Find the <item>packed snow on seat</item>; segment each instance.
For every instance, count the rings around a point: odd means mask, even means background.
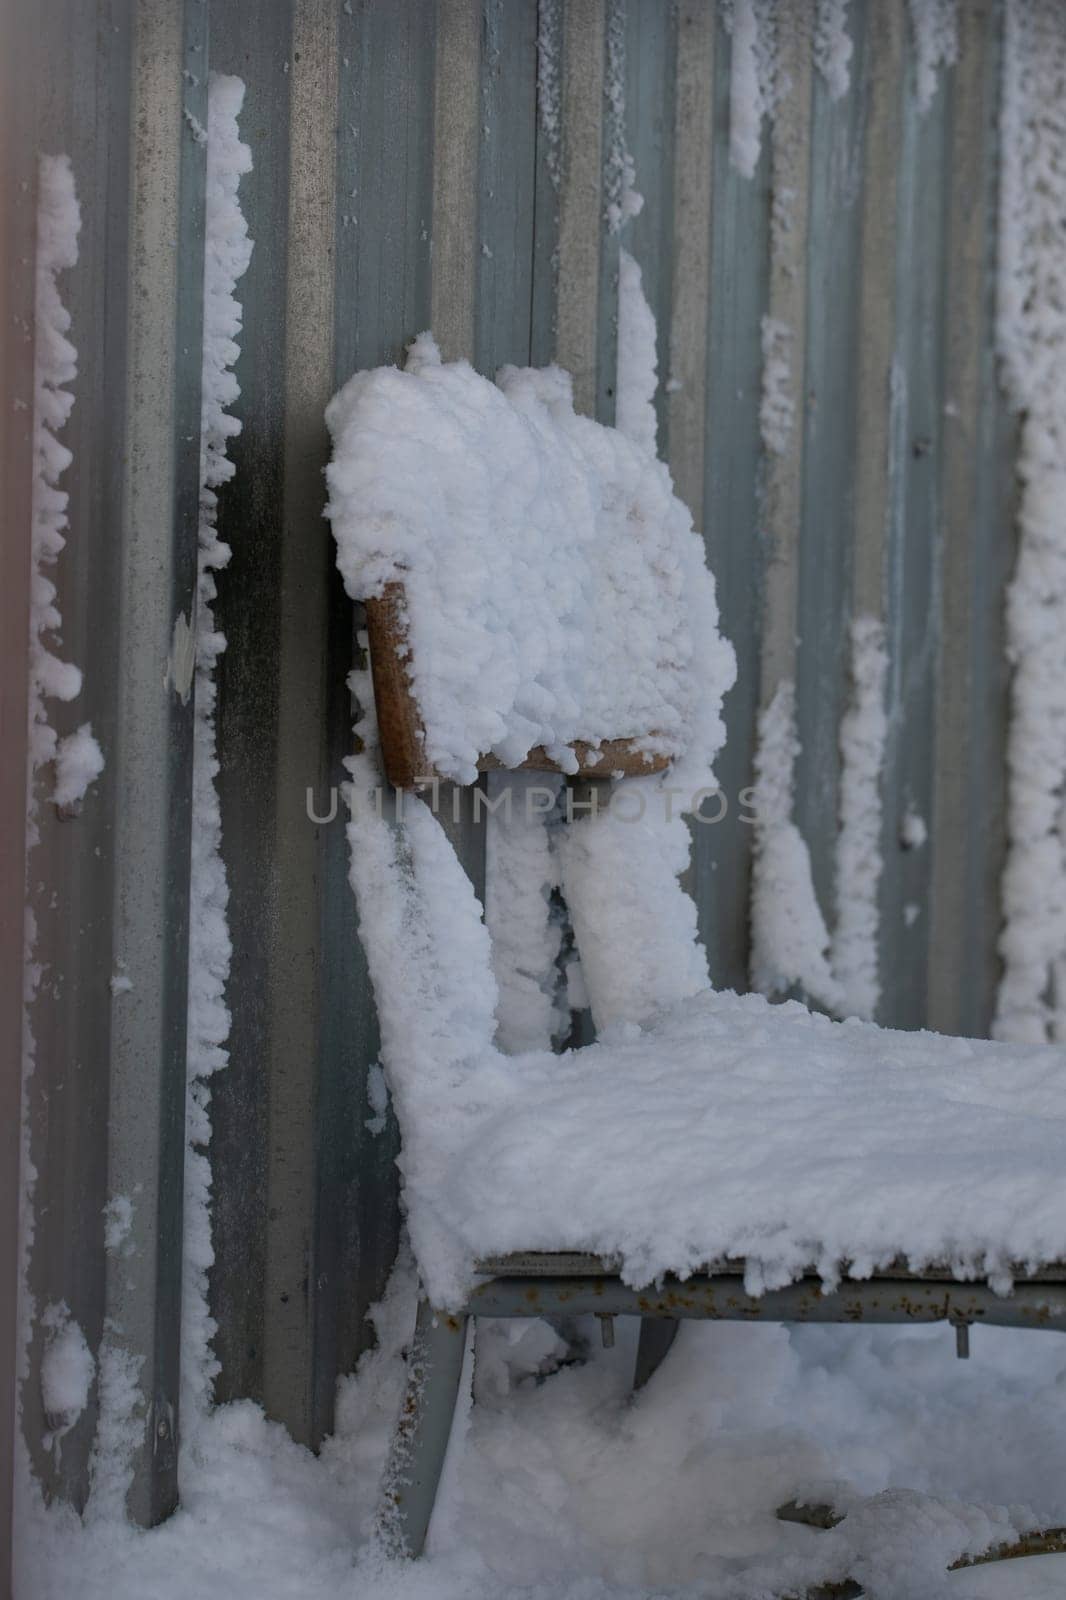
[[[1066,1079],[1061,1052],[1051,1048],[1001,1046],[831,1022],[793,1002],[777,1008],[761,998],[703,993],[646,1029],[625,1023],[580,1053],[471,1061],[405,1125],[404,1166],[408,1213],[428,1287],[443,1303],[455,1304],[469,1291],[476,1258],[527,1248],[583,1250],[618,1259],[625,1280],[640,1285],[671,1272],[685,1274],[721,1257],[746,1257],[749,1286],[756,1292],[784,1284],[813,1266],[831,1286],[843,1269],[860,1278],[903,1257],[914,1271],[939,1262],[1008,1290],[1012,1262],[1030,1266],[1066,1257]]]
[[[576,770],[570,744],[641,736],[644,749],[688,762],[675,781],[699,788],[722,741],[721,696],[734,680],[734,653],[719,634],[714,585],[688,511],[673,493],[668,469],[641,445],[574,412],[569,376],[558,369],[503,369],[494,384],[463,361],[443,364],[431,336],[422,335],[412,346],[405,371],[387,367],[354,375],[326,410],[335,448],[327,477],[339,565],[349,593],[357,600],[379,595],[389,581],[402,580],[407,596],[411,678],[424,725],[427,757],[442,776],[470,783],[480,754],[492,753],[508,766],[517,766],[534,746],[543,745],[564,770]]]

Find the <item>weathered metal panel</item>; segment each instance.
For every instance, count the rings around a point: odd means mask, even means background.
[[[746,988],[752,829],[741,817],[741,796],[752,783],[756,716],[760,685],[761,626],[765,560],[759,408],[761,389],[761,323],[768,304],[770,217],[769,147],[765,139],[754,177],[743,178],[730,162],[730,97],[732,42],[719,12],[714,49],[712,212],[709,333],[707,359],[707,422],[703,528],[709,562],[715,572],[723,625],[737,652],[738,678],[725,703],[727,743],[715,766],[727,809],[719,821],[695,824],[693,882],[698,904],[700,932],[708,949],[712,980],[721,987]],[[716,817],[723,807],[714,799],[704,807],[705,816]]]
[[[140,2],[54,9],[32,26],[46,90],[34,108],[39,148],[71,153],[83,217],[79,261],[62,282],[80,358],[75,407],[63,440],[74,454],[63,485],[70,493],[70,540],[57,574],[65,650],[84,670],[84,687],[76,702],[53,711],[61,733],[90,718],[108,763],[75,817],[64,822],[46,802],[41,806],[41,843],[32,862],[39,958],[48,973],[31,1019],[38,1050],[26,1108],[38,1185],[28,1285],[38,1310],[65,1302],[96,1354],[108,1344],[135,1360],[144,1403],[127,1508],[139,1522],[158,1521],[176,1505],[185,1090],[185,1049],[192,705],[183,641],[194,618],[199,479],[200,365],[186,356],[201,343],[204,150],[195,133],[206,112],[206,34],[203,8]],[[60,1452],[45,1452],[40,1373],[43,1339],[36,1327],[22,1399],[26,1438],[45,1491],[84,1505],[96,1412],[94,1396]],[[132,1217],[123,1251],[105,1254],[103,1207],[115,1195],[131,1201]],[[112,994],[110,978],[121,973],[130,987]]]
[[[848,623],[862,612],[885,620],[891,656],[891,735],[885,781],[881,1021],[984,1031],[995,986],[1006,704],[1001,602],[1011,559],[1011,427],[996,386],[993,329],[1000,0],[960,8],[960,59],[923,115],[917,108],[906,0],[847,8],[854,49],[849,92],[833,101],[807,52],[813,0],[780,0],[781,39],[790,81],[752,180],[730,163],[731,38],[721,6],[690,0],[281,0],[275,5],[50,2],[42,8],[38,142],[74,154],[86,228],[71,292],[82,370],[73,420],[72,541],[61,594],[70,651],[88,670],[74,719],[93,718],[110,764],[76,824],[48,823],[48,861],[65,894],[41,923],[60,978],[60,1004],[43,1024],[35,1136],[50,1212],[32,1265],[39,1296],[67,1299],[95,1345],[117,1313],[162,1417],[173,1387],[180,1120],[188,708],[159,692],[174,609],[187,609],[194,542],[202,151],[182,110],[203,122],[206,55],[194,30],[209,21],[211,64],[246,80],[241,126],[256,163],[240,190],[256,249],[244,282],[235,476],[220,497],[220,530],[234,554],[219,580],[221,801],[233,940],[231,1061],[212,1087],[219,1397],[254,1396],[312,1445],[331,1427],[334,1383],[370,1340],[364,1312],[380,1292],[397,1242],[395,1127],[371,1135],[367,1075],[379,1043],[347,871],[343,810],[328,818],[352,735],[347,679],[359,620],[336,575],[324,509],[325,401],[354,369],[401,360],[405,343],[431,325],[445,353],[492,373],[501,363],[556,360],[573,372],[577,408],[611,421],[616,389],[618,249],[634,253],[659,327],[659,443],[704,535],[740,677],[726,704],[722,821],[695,823],[692,885],[716,983],[747,987],[751,832],[741,802],[752,775],[757,713],[782,678],[795,675],[801,744],[795,808],[825,915],[833,917],[839,721],[848,690]],[[760,432],[763,315],[790,328],[796,413],[789,449],[770,458]],[[145,1182],[134,1299],[105,1264],[98,1213],[109,1192]],[[142,1459],[132,1509],[147,1521],[172,1500],[173,1461]],[[91,1411],[67,1440],[53,1486],[79,1503],[93,1424]],[[452,830],[476,887],[484,881],[484,839],[467,794]],[[618,230],[610,224],[628,154],[645,209]],[[901,851],[899,824],[910,806],[931,826],[928,845]],[[155,516],[157,573],[137,566],[138,534]],[[105,980],[125,960],[142,999],[110,995]]]
[[[796,770],[796,821],[809,845],[814,883],[827,917],[831,913],[834,890],[834,830],[839,772],[838,733],[848,686],[848,625],[852,614],[853,546],[858,537],[856,489],[859,361],[867,336],[860,319],[861,251],[869,79],[875,72],[891,79],[891,63],[867,49],[869,8],[854,7],[849,17],[854,49],[849,90],[834,102],[822,75],[815,73],[812,85],[807,257],[803,278],[806,300],[806,360],[796,379],[802,478],[802,496],[798,556],[795,669],[797,726],[801,747]],[[883,319],[888,309],[868,304],[867,312]]]

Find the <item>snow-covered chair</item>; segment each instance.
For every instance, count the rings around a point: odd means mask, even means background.
[[[1066,1062],[1061,1051],[900,1033],[711,990],[692,903],[677,881],[689,857],[688,812],[710,788],[734,658],[718,634],[713,579],[664,466],[618,433],[574,414],[565,374],[505,369],[493,385],[464,363],[444,364],[426,335],[413,345],[406,369],[357,374],[331,404],[330,510],[348,592],[366,603],[374,696],[356,674],[363,748],[351,761],[351,872],[381,1024],[384,1069],[401,1128],[404,1204],[423,1289],[382,1524],[412,1555],[422,1550],[451,1426],[470,1318],[589,1313],[645,1318],[644,1367],[654,1359],[653,1330],[686,1318],[955,1323],[961,1344],[975,1321],[1066,1328]],[[510,1027],[511,1055],[500,1047],[515,986],[544,999],[542,977],[501,960],[438,811],[448,800],[437,780],[469,785],[488,767],[567,773],[570,819],[555,828],[553,849],[598,1037],[584,1049],[554,1054],[545,1027]],[[547,925],[544,819],[515,813],[534,779],[515,780],[510,821],[494,793],[514,899]],[[382,768],[397,793],[383,801]]]

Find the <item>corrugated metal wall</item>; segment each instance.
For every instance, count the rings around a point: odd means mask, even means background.
[[[781,56],[791,82],[751,180],[729,164],[731,38],[712,0],[199,0],[51,4],[22,19],[38,55],[36,126],[18,147],[31,183],[33,146],[71,151],[85,218],[81,262],[66,285],[82,367],[70,431],[73,542],[60,581],[67,649],[87,670],[77,721],[91,715],[109,765],[76,824],[50,824],[38,860],[44,950],[61,1005],[38,1007],[39,1064],[30,1101],[41,1196],[31,1276],[40,1303],[64,1298],[94,1344],[107,1335],[144,1354],[149,1410],[132,1509],[148,1520],[174,1503],[185,911],[190,707],[161,685],[175,617],[192,606],[203,152],[183,111],[203,122],[206,64],[246,80],[242,131],[256,162],[240,193],[257,247],[245,281],[236,479],[221,494],[220,526],[234,557],[221,578],[220,784],[233,939],[231,1068],[213,1086],[216,1266],[212,1278],[222,1398],[250,1394],[312,1444],[330,1430],[335,1376],[353,1366],[396,1246],[395,1136],[368,1133],[367,1068],[377,1054],[374,1016],[346,873],[343,819],[310,821],[307,793],[324,816],[350,740],[349,670],[355,622],[336,575],[324,507],[325,401],[354,369],[400,359],[407,339],[432,324],[447,357],[468,355],[479,369],[556,359],[573,372],[579,407],[613,419],[619,236],[604,223],[627,147],[646,204],[624,232],[659,324],[659,440],[705,539],[740,668],[719,775],[730,813],[696,830],[692,881],[716,982],[746,985],[751,837],[737,802],[751,780],[756,715],[782,677],[795,677],[801,741],[796,806],[826,913],[832,912],[839,720],[848,689],[848,620],[863,611],[885,619],[891,655],[881,960],[884,1022],[985,1033],[991,1011],[1002,857],[1006,686],[1001,601],[1012,558],[1012,430],[996,388],[992,339],[1000,0],[968,0],[960,9],[960,58],[921,113],[906,0],[855,0],[851,88],[831,101],[800,26],[813,4],[781,3]],[[763,316],[789,324],[797,417],[791,450],[768,458],[759,433]],[[37,1467],[56,1490],[82,1502],[94,1417],[87,1413],[55,1461],[37,1449]],[[105,1257],[100,1212],[108,1194],[138,1189],[136,1255]],[[909,807],[930,821],[931,844],[903,850],[899,825]],[[468,809],[456,832],[476,882],[484,868]],[[107,980],[124,963],[136,982],[131,996],[112,997]],[[40,1433],[30,1377],[27,1426]]]

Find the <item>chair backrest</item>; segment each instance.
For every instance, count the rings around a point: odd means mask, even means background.
[[[411,666],[412,650],[407,619],[411,612],[405,583],[395,580],[385,585],[382,594],[365,602],[382,765],[387,779],[396,788],[411,789],[439,776],[427,754],[424,723]],[[643,775],[664,771],[671,763],[668,755],[647,747],[654,730],[646,729],[641,737],[603,739],[596,745],[577,738],[568,744],[575,760],[574,775],[597,778]],[[551,756],[543,745],[533,745],[523,759],[511,764],[518,769],[563,772],[561,761]],[[505,764],[488,752],[479,752],[476,765],[479,772],[501,769]]]
[[[720,701],[733,676],[733,653],[718,634],[714,585],[687,510],[674,494],[666,467],[622,434],[574,413],[568,376],[558,370],[503,369],[494,384],[463,362],[444,364],[428,335],[414,342],[404,372],[389,368],[355,375],[327,408],[335,448],[327,476],[339,564],[352,597],[366,602],[380,737],[387,777],[400,788],[434,775],[465,784],[492,766],[540,768],[602,777],[654,773],[691,756],[705,775],[721,738]]]

